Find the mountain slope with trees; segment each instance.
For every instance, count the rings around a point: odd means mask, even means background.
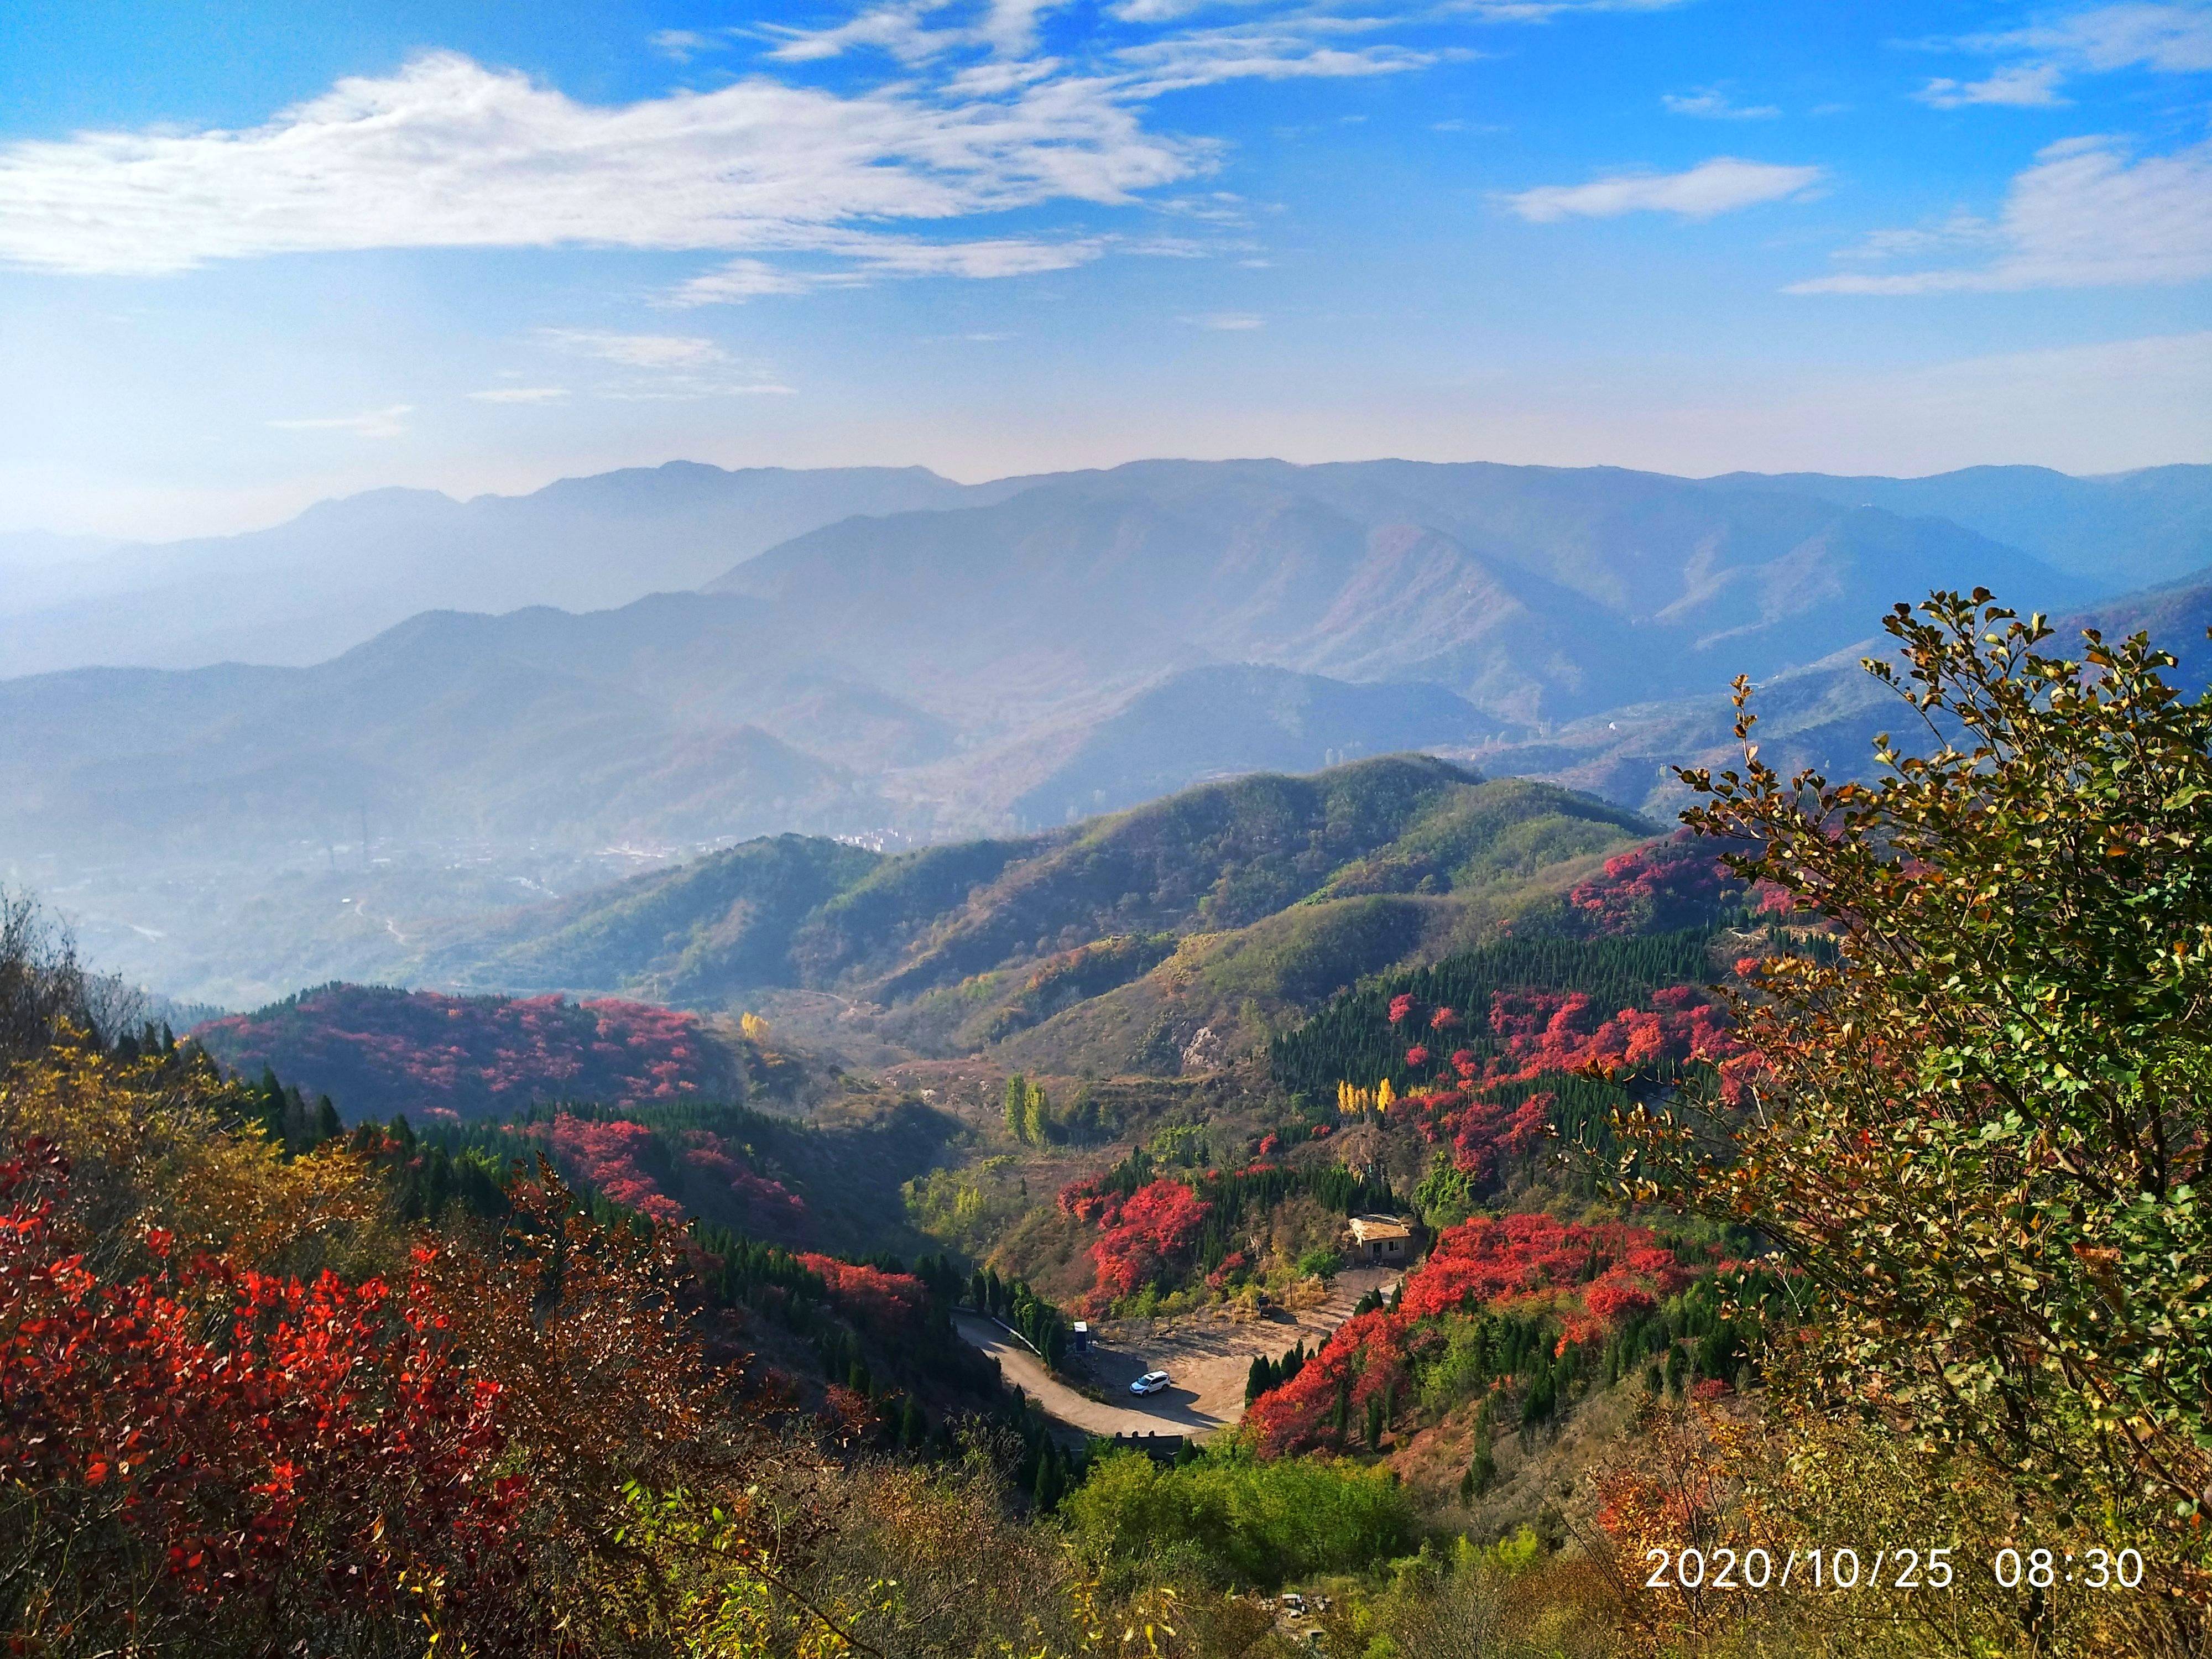
[[[1143,806],[1032,837],[950,844],[892,856],[799,836],[763,840],[580,896],[444,931],[407,970],[492,989],[617,991],[715,1010],[783,990],[823,993],[868,1010],[923,1052],[963,1052],[1022,1034],[1019,1048],[1110,1070],[1180,1070],[1182,1048],[1209,1024],[1245,1047],[1266,1036],[1254,1020],[1303,1008],[1367,973],[1438,950],[1533,892],[1650,831],[1642,820],[1596,801],[1527,780],[1490,780],[1427,756],[1358,761],[1303,777],[1262,774],[1191,789]]]

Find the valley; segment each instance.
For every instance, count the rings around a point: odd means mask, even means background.
[[[20,902],[8,926],[81,994],[77,1012],[28,1049],[33,1115],[94,1170],[115,1121],[264,1160],[251,1181],[337,1183],[263,1200],[288,1252],[392,1252],[394,1226],[500,1284],[521,1250],[628,1279],[576,1318],[661,1320],[609,1352],[648,1370],[671,1331],[769,1443],[834,1447],[829,1465],[988,1503],[988,1527],[1061,1540],[1086,1568],[1209,1595],[1304,1585],[1309,1621],[1338,1603],[1393,1619],[1382,1582],[1455,1538],[1459,1585],[1565,1576],[1576,1605],[1610,1608],[1601,1565],[1677,1475],[1771,1443],[1808,1269],[1737,1213],[1665,1200],[1640,1160],[1673,1156],[1677,1110],[1756,1124],[1772,1065],[1775,987],[1842,971],[1853,924],[1738,835],[1676,828],[1678,803],[1715,797],[1675,766],[1737,763],[1729,704],[1697,684],[1708,648],[1766,664],[1754,696],[1766,763],[1876,775],[1862,754],[1909,708],[1862,667],[1845,587],[1809,586],[1806,534],[1875,584],[1966,554],[2079,603],[2082,580],[1971,539],[1749,486],[1717,506],[1682,482],[1314,469],[1289,501],[1282,468],[1051,479],[987,501],[830,524],[758,555],[710,588],[603,612],[425,616],[316,666],[71,672],[0,683],[20,716],[0,755],[37,784],[4,820],[9,887],[38,884],[109,980],[89,980]],[[2202,578],[2094,601],[2065,627],[2154,628],[2201,680],[2212,590]],[[1503,513],[1623,491],[1674,563],[1637,563],[1605,515],[1469,562]],[[1521,627],[1536,546],[1588,624]],[[228,1237],[166,1167],[131,1176],[194,1237]],[[1687,600],[1634,614],[1688,580],[1712,634],[1633,643]],[[1100,592],[1133,581],[1155,596],[1143,616],[1103,617]],[[1230,599],[1249,535],[1275,586]],[[1717,544],[1771,553],[1723,579]],[[1168,575],[1197,546],[1214,562],[1203,582]],[[1411,500],[1450,530],[1394,531]],[[1940,707],[1912,745],[1965,728]],[[677,1413],[706,1395],[697,1377],[661,1400]]]
[[[332,547],[406,616],[322,656],[310,633],[276,625],[244,663],[58,670],[0,681],[0,875],[55,896],[117,969],[178,999],[240,1008],[323,978],[453,974],[389,948],[544,891],[568,896],[614,874],[789,831],[887,849],[1037,833],[1243,772],[1309,772],[1364,756],[1421,750],[1480,771],[1554,780],[1663,820],[1681,800],[1668,766],[1726,751],[1728,676],[1741,669],[1770,687],[1773,738],[1794,760],[1848,766],[1890,715],[1855,667],[1881,608],[1899,594],[1982,581],[2009,599],[2124,628],[2153,616],[2185,642],[2204,589],[2186,580],[2140,598],[2099,599],[2212,553],[2212,492],[2200,467],[2103,481],[2017,470],[1911,482],[1734,477],[1702,482],[1607,469],[1164,462],[967,487],[900,472],[752,473],[676,466],[570,481],[526,499],[340,502],[227,551],[177,550],[265,582]],[[2142,560],[2062,564],[2000,539],[2062,495],[2071,514],[2147,526]],[[435,585],[462,571],[503,599],[480,611],[423,608],[475,599]],[[112,578],[133,605],[161,604],[125,558]],[[422,559],[410,565],[372,557],[398,525]],[[525,570],[516,561],[556,531],[566,550]],[[348,598],[331,613],[354,627],[377,611]],[[530,586],[573,568],[599,587]],[[610,581],[678,584],[691,589],[625,595]],[[617,545],[661,562],[592,561]]]

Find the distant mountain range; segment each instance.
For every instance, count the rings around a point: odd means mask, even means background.
[[[1725,766],[1741,758],[1733,734],[1734,711],[1728,696],[1712,694],[1625,707],[1565,724],[1539,738],[1498,741],[1475,750],[1485,766],[1499,771],[1544,776],[1668,819],[1688,796],[1674,774],[1674,766]],[[1862,657],[1881,654],[1889,641],[1878,635],[1829,658],[1776,676],[1759,684],[1753,703],[1764,759],[1784,772],[1809,764],[1838,779],[1867,769],[1875,737],[1887,731],[1909,748],[1918,718],[1861,667]],[[2212,688],[2212,570],[2191,579],[2119,597],[2055,619],[2051,652],[2079,651],[2081,629],[2093,627],[2112,640],[2142,631],[2178,660],[2168,678],[2195,693]]]
[[[163,544],[100,544],[27,536],[0,537],[0,677],[88,665],[195,667],[222,661],[298,666],[329,659],[421,611],[441,609],[502,611],[539,604],[581,611],[619,606],[653,592],[696,587],[735,562],[814,527],[850,516],[948,506],[988,495],[917,467],[735,471],[682,462],[559,481],[527,495],[457,501],[437,492],[391,488],[320,504],[270,530]]]
[[[188,663],[220,637],[256,666],[86,667],[0,680],[0,877],[73,890],[115,960],[179,995],[220,996],[229,972],[157,941],[179,906],[125,901],[130,882],[252,897],[287,939],[324,936],[339,901],[368,914],[360,892],[268,889],[284,869],[368,866],[369,850],[453,873],[523,860],[510,879],[627,848],[659,857],[791,830],[889,847],[1042,829],[1242,772],[1311,770],[1349,757],[1416,749],[1566,782],[1638,810],[1670,810],[1673,765],[1725,741],[1725,686],[1740,672],[1768,685],[1771,738],[1850,766],[1883,721],[1853,665],[1887,606],[1936,586],[1987,586],[2021,608],[2193,616],[2192,586],[2131,601],[2101,595],[2212,550],[2212,467],[2178,467],[2102,480],[2000,467],[1915,481],[1738,475],[1703,482],[1607,468],[1169,461],[964,487],[919,470],[732,473],[685,464],[565,482],[529,496],[473,501],[393,491],[327,505],[272,532],[157,549],[0,549],[27,570],[94,572],[111,589],[58,609],[0,601],[0,641],[84,631],[119,656]],[[454,873],[447,884],[479,908],[492,882]],[[418,608],[426,591],[486,610]],[[400,915],[436,915],[416,882]]]
[[[1769,495],[1835,507],[1873,507],[1902,518],[1935,518],[2037,558],[2083,580],[2082,598],[2168,580],[2212,563],[2212,467],[2169,466],[2087,479],[2032,467],[1983,467],[1917,479],[1738,474],[1698,482],[1605,469],[1427,467],[1386,461],[1302,469],[1271,463],[1161,464],[962,485],[920,468],[738,469],[676,462],[560,481],[526,495],[455,500],[434,491],[389,489],[319,504],[284,524],[253,532],[156,544],[21,532],[0,534],[0,677],[90,665],[191,667],[226,661],[301,666],[327,659],[417,613],[439,608],[502,612],[540,604],[577,611],[619,607],[653,592],[694,589],[783,542],[848,519],[988,506],[1041,490],[1052,497],[1152,494],[1177,522],[1168,533],[1206,535],[1285,495],[1369,530],[1393,525],[1436,530],[1472,554],[1635,603],[1638,567],[1655,557],[1662,585],[1685,491]],[[1745,548],[1743,527],[1714,548],[1711,579],[1741,584],[1741,566],[1771,562],[1773,549]],[[1768,528],[1778,536],[1806,524],[1785,511]]]

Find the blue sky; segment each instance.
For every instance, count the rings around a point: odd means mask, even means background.
[[[166,537],[269,523],[320,496],[391,483],[472,493],[681,456],[733,465],[921,462],[965,478],[1169,454],[1609,462],[1699,474],[1741,467],[1913,472],[2014,459],[2091,472],[2212,456],[2212,9],[2201,5],[1747,4],[1745,0],[1132,0],[734,7],[699,4],[108,3],[18,13],[0,42],[0,526]]]

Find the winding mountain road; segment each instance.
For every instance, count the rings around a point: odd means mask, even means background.
[[[1158,1435],[1200,1437],[1240,1420],[1244,1410],[1243,1391],[1252,1357],[1279,1358],[1303,1340],[1310,1351],[1346,1318],[1366,1291],[1380,1289],[1387,1297],[1401,1275],[1383,1269],[1357,1269],[1339,1275],[1326,1303],[1296,1313],[1278,1309],[1270,1318],[1236,1322],[1212,1311],[1169,1321],[1109,1322],[1094,1328],[1092,1352],[1080,1364],[1109,1399],[1096,1401],[1048,1371],[1036,1352],[996,1322],[972,1314],[955,1314],[954,1325],[963,1340],[997,1359],[1003,1376],[1069,1430],[1086,1435]],[[1154,1368],[1169,1372],[1170,1387],[1152,1396],[1131,1396],[1127,1385]]]

